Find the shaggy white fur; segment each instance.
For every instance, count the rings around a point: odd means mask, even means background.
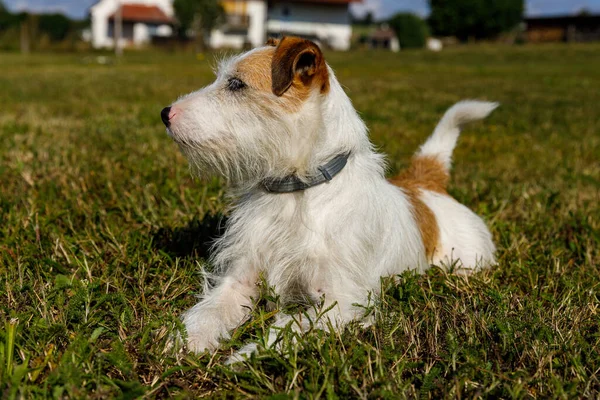
[[[320,319],[309,306],[308,314],[318,328],[340,327],[349,321],[360,318],[371,293],[378,294],[381,276],[393,276],[409,269],[424,270],[429,267],[421,234],[407,192],[385,180],[383,157],[374,151],[365,126],[330,68],[326,66],[329,86],[326,92],[310,87],[299,106],[290,111],[289,98],[253,87],[252,82],[237,82],[241,65],[261,54],[271,58],[274,48],[264,47],[234,58],[220,66],[216,81],[209,86],[180,99],[168,111],[168,133],[180,146],[195,171],[202,174],[219,173],[228,179],[233,202],[225,233],[218,241],[211,261],[219,277],[214,287],[206,287],[201,301],[183,315],[189,350],[197,352],[214,348],[248,317],[258,292],[259,274],[286,301],[297,300],[297,294],[331,309]],[[421,190],[422,200],[433,212],[439,229],[439,244],[434,261],[448,263],[459,259],[463,268],[472,270],[493,265],[495,251],[489,231],[479,217],[447,195]],[[470,101],[458,103],[447,112],[431,136],[416,154],[434,157],[446,168],[450,168],[451,156],[462,124],[486,117],[496,104]],[[296,174],[302,179],[335,156],[346,152],[351,154],[345,168],[329,182],[301,191],[285,194],[269,193],[260,185],[263,180]],[[267,345],[273,344],[280,328],[290,324],[299,331],[306,329],[308,322],[294,323],[291,316],[281,313],[276,318]],[[236,361],[257,348],[251,343],[230,360]],[[289,71],[296,75],[305,73],[305,69]]]

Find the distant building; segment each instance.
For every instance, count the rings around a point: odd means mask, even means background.
[[[351,3],[363,0],[223,0],[221,3],[225,11],[225,22],[212,32],[208,40],[212,48],[234,48],[255,47],[263,45],[268,37],[277,37],[287,35],[299,36],[316,41],[325,46],[337,50],[349,50],[352,32],[349,7]],[[172,0],[121,0],[123,27],[123,45],[140,45],[149,42],[153,36],[170,36],[173,32],[174,17]],[[92,45],[97,48],[114,46],[114,20],[117,9],[118,0],[100,0],[90,8],[92,27]]]
[[[173,32],[174,16],[171,0],[99,0],[90,8],[91,26],[91,39],[93,47],[98,48],[114,47],[114,26],[115,16],[120,3],[122,24],[121,45],[126,46],[137,46],[149,43],[154,36],[171,36]]]
[[[303,37],[316,41],[325,46],[337,50],[349,50],[352,32],[349,7],[350,3],[362,0],[229,0],[222,2],[226,12],[226,21],[224,25],[212,32],[210,39],[211,46],[215,48],[223,47],[240,48],[247,46],[256,47],[264,44],[267,38],[288,35],[294,35]]]
[[[366,45],[371,49],[386,49],[395,52],[399,52],[401,48],[400,41],[395,31],[386,24],[382,24],[378,28],[374,30],[367,36],[361,39],[361,43]],[[428,50],[437,52],[443,50],[443,44],[441,40],[434,38],[428,37],[425,46]]]
[[[372,32],[367,38],[368,42],[368,47],[372,49],[388,49],[394,52],[400,51],[400,43],[395,31],[388,26],[384,25]]]
[[[576,16],[561,16],[547,17],[525,18],[526,30],[526,41],[537,43],[544,42],[578,42],[600,40],[600,15],[580,15]]]

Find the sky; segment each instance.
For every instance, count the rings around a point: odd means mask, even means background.
[[[89,6],[96,0],[1,0],[10,9],[14,11],[27,10],[37,12],[62,12],[72,17],[81,18],[86,17]],[[353,4],[353,10],[357,15],[361,15],[368,11],[372,11],[378,19],[383,19],[401,11],[410,11],[425,17],[428,13],[428,0],[363,0],[361,4]],[[574,14],[584,9],[600,14],[600,0],[526,0],[526,15],[531,16],[538,16],[560,14]]]

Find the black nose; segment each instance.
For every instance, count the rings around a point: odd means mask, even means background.
[[[163,122],[167,128],[170,126],[169,116],[171,108],[172,107],[165,107],[161,112],[161,118]]]

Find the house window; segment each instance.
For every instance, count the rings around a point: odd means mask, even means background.
[[[149,36],[157,36],[158,34],[158,25],[148,24],[147,27]]]
[[[122,21],[122,28],[121,37],[122,39],[133,40],[134,35],[133,34],[134,27],[133,29],[134,24],[131,22],[124,21],[123,23]],[[108,26],[108,37],[115,39],[114,38],[115,34],[115,30],[114,21],[110,19]]]

